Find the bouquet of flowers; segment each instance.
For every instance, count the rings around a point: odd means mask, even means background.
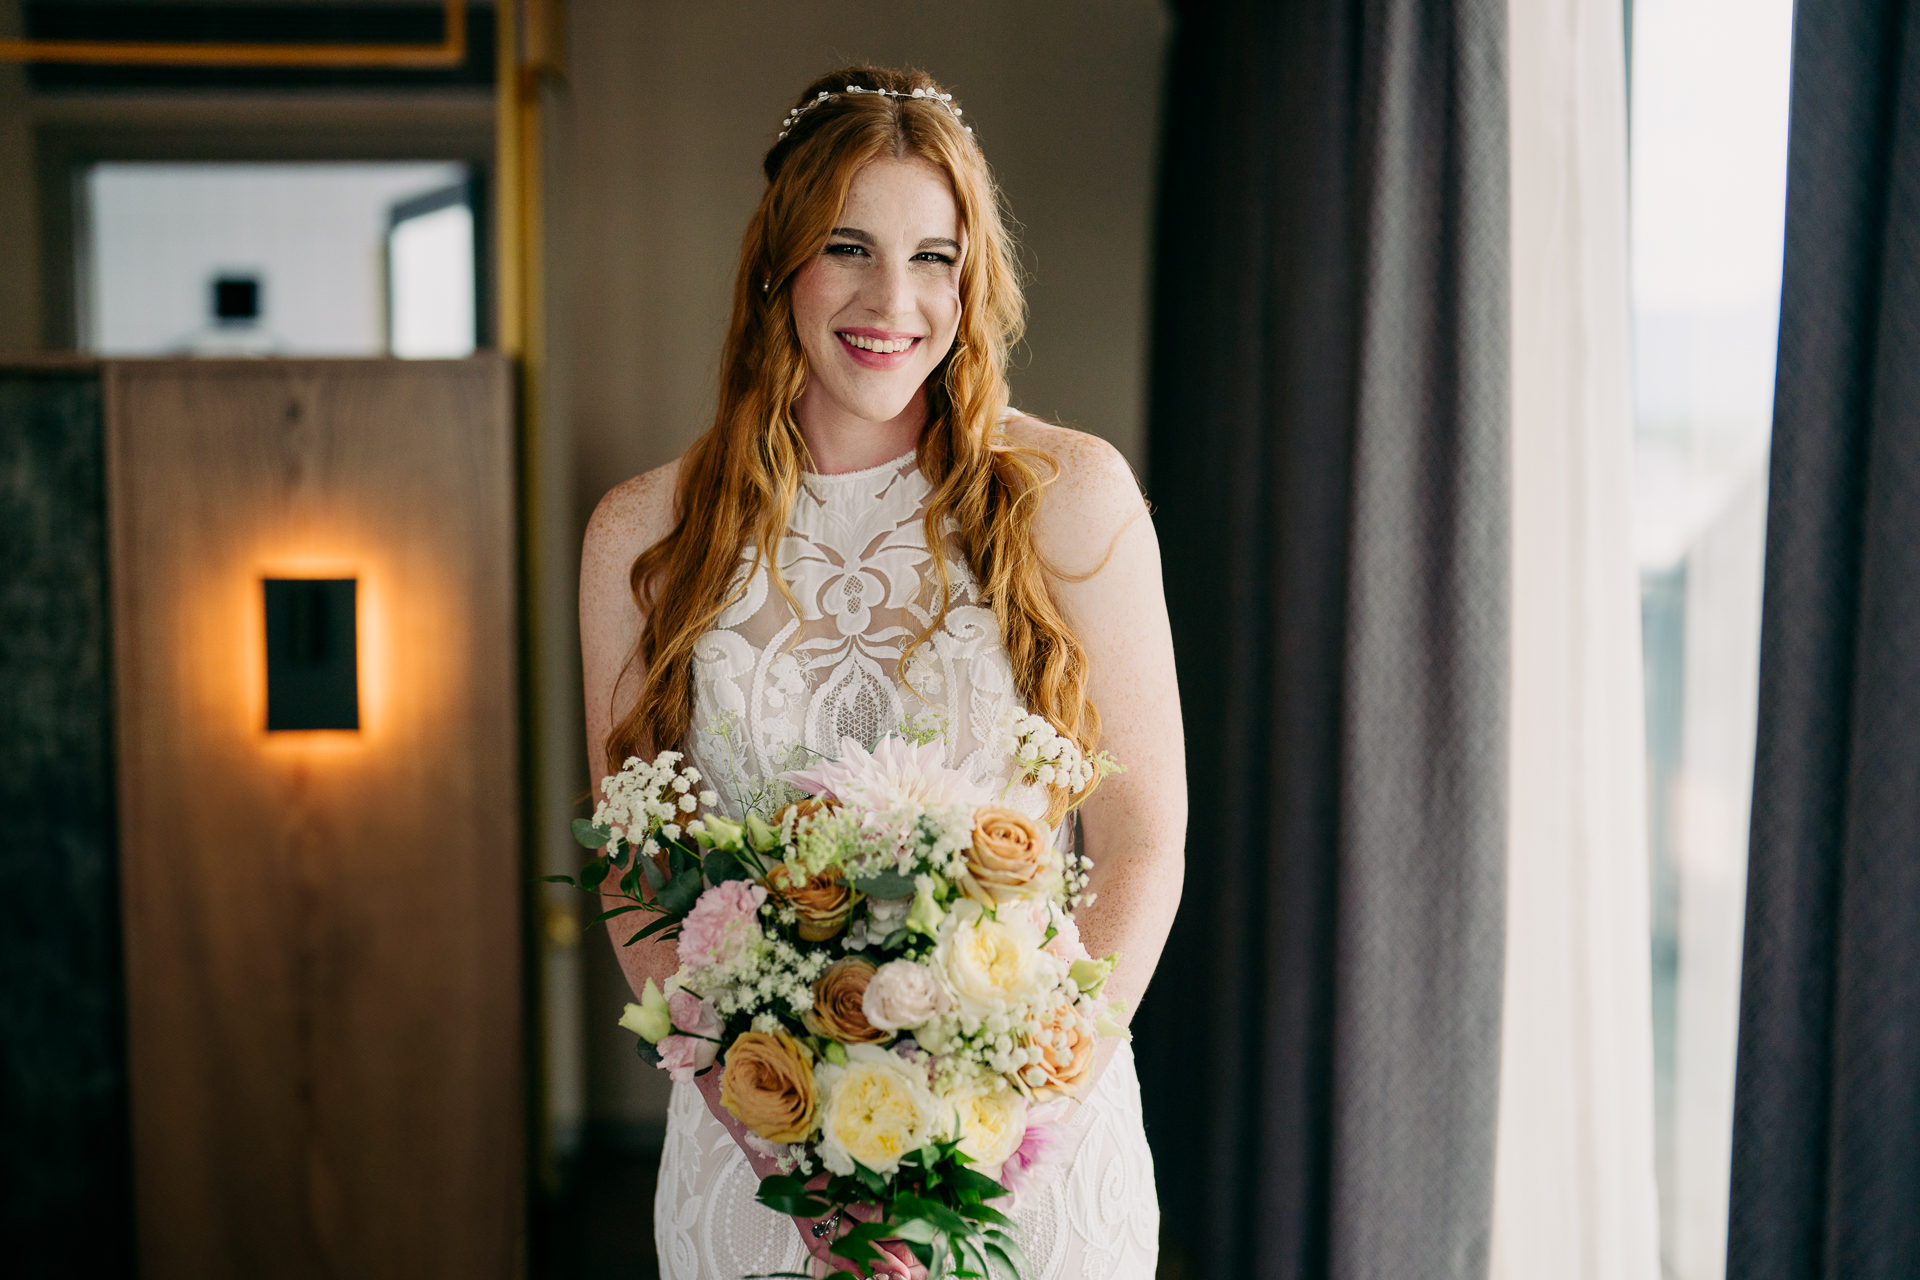
[[[1101,994],[1118,956],[1093,959],[1080,943],[1071,913],[1087,896],[1088,860],[1059,848],[1045,827],[943,764],[935,733],[908,728],[868,746],[846,738],[838,758],[788,772],[751,795],[739,822],[715,812],[717,797],[675,751],[629,761],[609,779],[593,820],[574,823],[579,842],[598,852],[576,882],[590,890],[614,880],[624,902],[600,917],[652,916],[630,939],[677,939],[679,968],[662,988],[650,980],[621,1023],[640,1037],[639,1052],[681,1081],[718,1068],[721,1100],[780,1171],[761,1181],[758,1200],[782,1214],[822,1218],[826,1234],[854,1204],[873,1209],[832,1243],[833,1253],[868,1271],[883,1239],[903,1239],[933,1275],[987,1277],[990,1261],[1015,1278],[1027,1269],[1009,1217],[992,1204],[1038,1183],[1059,1154],[1067,1104],[1088,1081],[1097,1036],[1122,1034],[1119,1003]],[[1011,782],[1040,787],[1072,807],[1116,764],[1105,752],[1088,759],[1040,716],[1013,712],[1001,722],[999,747],[1014,762]]]

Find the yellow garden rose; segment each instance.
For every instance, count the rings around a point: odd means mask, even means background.
[[[947,915],[929,965],[944,980],[962,1012],[985,1018],[1033,995],[1047,976],[1041,965],[1041,934],[1028,922],[1009,915],[998,919],[989,918],[978,903],[963,900]]]
[[[1001,1166],[1019,1147],[1026,1133],[1028,1102],[1018,1091],[997,1078],[949,1096],[948,1103],[957,1115],[959,1149],[973,1161],[976,1169],[990,1177],[998,1177]]]
[[[818,1071],[821,1094],[819,1155],[828,1170],[848,1176],[854,1172],[854,1161],[886,1176],[896,1172],[902,1157],[928,1143],[941,1113],[923,1068],[873,1044],[848,1046],[845,1066],[823,1064]]]

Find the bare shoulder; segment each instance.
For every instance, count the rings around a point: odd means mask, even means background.
[[[1045,490],[1035,530],[1043,552],[1055,563],[1070,567],[1086,561],[1089,568],[1103,557],[1097,552],[1088,558],[1090,548],[1106,548],[1147,511],[1140,485],[1128,462],[1112,444],[1097,436],[1018,415],[1007,422],[1006,433],[1011,442],[1039,450],[1051,456],[1059,469],[1057,478]]]
[[[623,586],[634,559],[670,532],[674,524],[674,504],[680,463],[679,459],[625,481],[608,492],[597,505],[587,527],[582,554],[582,588],[612,572]]]

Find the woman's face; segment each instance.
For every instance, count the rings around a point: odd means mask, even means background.
[[[881,158],[855,173],[841,217],[818,255],[797,272],[792,289],[793,315],[811,375],[798,405],[803,415],[825,413],[872,423],[890,422],[904,412],[953,345],[961,310],[959,283],[963,247],[956,203],[945,173],[925,160]]]

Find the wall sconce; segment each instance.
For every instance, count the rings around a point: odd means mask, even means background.
[[[264,579],[268,731],[303,730],[356,730],[360,729],[357,629],[357,579],[269,579]]]

